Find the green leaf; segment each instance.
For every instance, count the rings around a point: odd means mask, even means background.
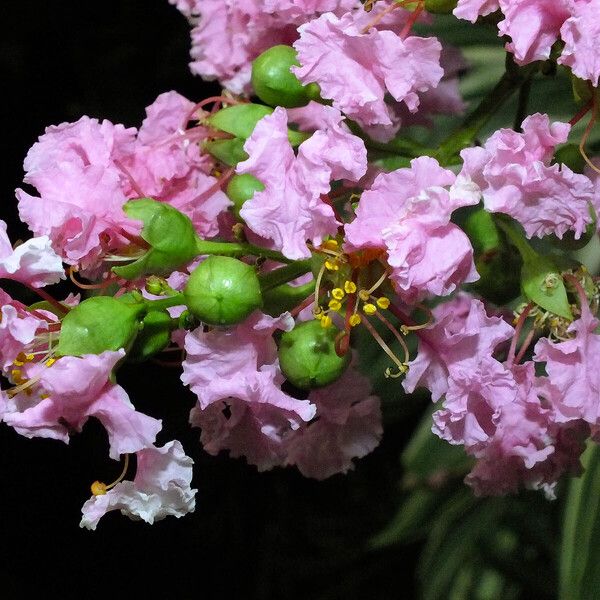
[[[469,490],[461,490],[453,501],[448,503],[446,511],[437,518],[422,554],[418,568],[418,572],[423,600],[446,600],[449,589],[465,565],[477,555],[477,547],[480,540],[492,531],[497,520],[501,513],[503,504],[501,499],[494,499],[483,502],[476,500]]]
[[[583,455],[582,462],[586,472],[580,477],[571,481],[567,500],[563,528],[560,571],[560,600],[596,600],[600,598],[600,446],[591,443]]]
[[[148,274],[159,275],[168,275],[174,270],[190,261],[197,256],[196,245],[197,236],[191,221],[188,217],[170,205],[159,202],[149,198],[128,201],[124,206],[125,213],[132,219],[142,221],[144,225],[140,235],[151,247],[145,254],[135,261],[129,264],[112,268],[113,272],[124,279],[133,280]]]
[[[449,480],[460,481],[470,468],[472,461],[460,446],[452,446],[431,432],[432,420],[432,412],[439,407],[432,403],[430,410],[426,412],[401,456],[401,462],[405,472],[404,481],[405,487],[416,486],[414,490],[404,497],[394,517],[388,525],[370,541],[370,547],[377,548],[409,541],[424,533],[436,514],[454,493],[456,485],[442,487]]]
[[[57,350],[59,356],[69,355],[74,356],[80,356],[86,354],[99,354],[105,351],[116,351],[122,348],[128,350],[135,338],[139,330],[141,317],[145,310],[144,304],[124,302],[109,296],[99,296],[87,299],[72,309],[63,319]]]

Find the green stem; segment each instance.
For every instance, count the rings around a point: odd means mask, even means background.
[[[288,284],[284,284],[270,290],[263,294],[264,306],[262,311],[274,316],[279,315],[285,311],[289,311],[296,307],[314,292],[314,280],[308,283],[300,286],[292,286]]]
[[[463,149],[471,145],[477,135],[490,119],[513,94],[521,86],[535,74],[539,67],[536,63],[518,68],[507,54],[507,68],[502,77],[496,85],[483,99],[477,107],[465,120],[460,127],[441,143],[436,155],[441,164],[447,164]]]
[[[521,126],[523,121],[527,115],[529,99],[532,85],[532,79],[528,77],[522,84],[519,91],[517,110],[513,127],[515,131],[521,132],[522,128]]]
[[[196,245],[198,255],[218,255],[234,257],[238,257],[250,255],[267,258],[283,263],[293,263],[294,261],[286,257],[278,251],[262,248],[248,243],[228,242],[217,242],[198,239]]]
[[[284,267],[282,267],[268,273],[260,275],[259,277],[262,293],[266,292],[281,285],[285,284],[311,271],[312,261],[308,259],[308,260],[297,261]]]
[[[148,311],[155,310],[163,310],[171,307],[185,305],[184,293],[179,292],[175,295],[159,300],[144,300],[144,303]]]

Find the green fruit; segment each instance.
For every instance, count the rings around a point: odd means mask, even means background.
[[[319,321],[312,320],[295,325],[294,329],[282,335],[279,348],[279,360],[281,369],[286,378],[294,385],[301,389],[310,389],[325,386],[339,379],[350,363],[350,352],[342,357],[337,355],[335,349],[335,339],[339,331],[336,327],[323,328]]]
[[[183,291],[186,304],[190,313],[206,324],[224,326],[237,324],[242,321],[255,310],[262,306],[262,298],[259,280],[254,268],[235,258],[220,256],[210,256],[193,271]]]
[[[306,105],[311,99],[318,100],[320,95],[319,86],[313,83],[304,87],[290,70],[291,66],[299,66],[296,52],[291,46],[279,45],[270,48],[255,59],[252,66],[252,85],[256,94],[262,101],[271,106],[280,106],[288,108],[298,107]]]

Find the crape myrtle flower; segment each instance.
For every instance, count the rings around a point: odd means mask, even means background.
[[[554,234],[561,239],[567,231],[572,231],[577,240],[592,220],[589,207],[598,205],[599,199],[589,178],[574,172],[564,164],[549,164],[557,145],[566,141],[570,130],[570,124],[558,122],[551,123],[547,115],[536,113],[523,121],[521,134],[510,129],[499,129],[487,140],[483,147],[468,148],[460,152],[464,162],[460,176],[466,181],[470,180],[480,189],[486,211],[506,213],[522,224],[528,237]]]
[[[310,252],[305,242],[309,240],[318,245],[328,235],[334,235],[341,224],[336,218],[332,207],[321,199],[321,195],[329,192],[332,179],[347,179],[357,182],[366,172],[366,151],[363,141],[344,128],[341,113],[330,107],[325,107],[321,123],[327,127],[318,130],[307,140],[300,145],[296,155],[287,137],[288,117],[284,108],[277,108],[273,113],[260,120],[243,147],[250,157],[237,165],[237,173],[251,173],[266,186],[243,205],[240,214],[252,231],[262,237],[273,241],[275,249],[280,249],[286,257],[296,259],[310,257]]]
[[[303,84],[316,83],[320,86],[322,98],[333,100],[333,105],[381,141],[390,140],[400,127],[400,120],[393,107],[386,102],[386,95],[405,105],[411,113],[419,109],[419,94],[436,87],[442,78],[444,71],[440,65],[441,45],[437,39],[414,36],[405,37],[392,30],[369,27],[370,16],[361,9],[353,13],[346,13],[341,17],[328,13],[299,27],[300,39],[294,43],[301,66],[291,69]]]
[[[80,527],[95,530],[100,519],[108,512],[118,510],[133,520],[142,520],[150,524],[170,516],[180,517],[194,511],[196,490],[191,488],[193,460],[185,454],[180,442],[175,440],[168,443],[162,447],[148,446],[136,452],[136,474],[133,480],[123,480],[128,466],[127,459],[122,475],[115,483],[108,485],[98,482],[92,485],[93,496],[83,504]]]
[[[216,179],[209,174],[213,166],[209,158],[200,155],[198,144],[207,133],[203,128],[185,129],[193,114],[194,104],[174,91],[159,96],[147,110],[147,117],[139,130],[85,117],[76,122],[49,127],[29,151],[24,164],[26,175],[24,181],[37,189],[40,196],[36,197],[21,189],[17,190],[20,216],[37,236],[48,236],[54,249],[66,263],[84,268],[94,267],[106,255],[123,250],[140,231],[139,223],[126,217],[122,206],[130,199],[150,196],[170,204],[189,216],[199,234],[205,237],[213,236],[219,231],[215,218],[231,204],[223,192],[214,188]]]
[[[600,52],[596,43],[600,25],[597,18],[600,10],[600,0],[460,0],[454,12],[457,17],[475,22],[479,16],[487,16],[500,8],[504,17],[498,24],[499,35],[511,37],[511,41],[507,42],[506,49],[513,53],[516,64],[522,65],[549,58],[554,44],[559,40],[565,42],[557,63],[570,67],[575,75],[597,86],[600,75]]]
[[[442,168],[435,159],[428,157],[412,159],[410,167],[379,175],[371,187],[363,193],[353,221],[345,226],[346,241],[345,246],[346,251],[378,249],[387,254],[387,262],[391,269],[390,278],[398,295],[407,303],[413,303],[429,295],[443,296],[451,293],[461,284],[479,279],[473,263],[473,251],[469,240],[459,227],[450,222],[450,217],[455,208],[476,204],[478,200],[470,186],[462,184],[451,171]]]
[[[160,421],[136,411],[124,389],[120,386],[110,382],[109,376],[118,361],[124,357],[125,351],[105,352],[99,355],[90,354],[80,357],[68,356],[37,361],[25,354],[22,367],[11,369],[9,376],[17,386],[9,390],[4,400],[3,421],[25,437],[42,437],[58,439],[68,443],[71,431],[80,431],[89,417],[97,418],[107,431],[110,447],[110,457],[117,459],[120,454],[135,452],[152,444],[161,428]]]
[[[198,395],[198,403],[190,415],[190,423],[201,428],[201,444],[211,455],[227,449],[231,457],[242,457],[262,471],[278,466],[295,465],[307,476],[322,479],[352,468],[352,459],[364,456],[377,446],[382,433],[379,400],[370,394],[370,383],[353,368],[334,383],[310,392],[305,400],[298,400],[283,391],[284,376],[277,361],[277,350],[272,334],[275,328],[290,329],[293,325],[291,317],[285,314],[276,319],[256,313],[232,330],[215,330],[205,333],[200,330],[189,333],[186,339],[187,358],[184,362],[182,379]]]
[[[0,219],[0,278],[12,279],[37,288],[56,283],[65,277],[64,268],[60,258],[51,247],[50,239],[46,236],[36,237],[30,239],[13,249],[6,232],[7,227],[5,222]]]
[[[359,4],[354,0],[287,0],[283,2],[271,0],[248,0],[241,2],[234,0],[170,0],[193,24],[190,71],[208,80],[216,79],[226,88],[235,93],[250,93],[251,62],[266,49],[278,44],[291,44],[298,38],[297,25],[313,18],[326,11],[334,11],[341,14]]]

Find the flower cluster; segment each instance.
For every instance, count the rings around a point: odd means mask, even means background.
[[[192,22],[192,72],[221,82],[223,93],[196,103],[173,91],[162,94],[149,107],[139,129],[87,117],[48,128],[26,155],[24,188],[16,191],[20,215],[35,237],[13,248],[0,221],[0,277],[19,282],[43,300],[29,306],[0,290],[0,368],[9,385],[0,390],[0,420],[22,435],[68,441],[92,417],[106,429],[109,458],[124,461],[122,473],[113,483],[93,482],[80,525],[93,529],[104,514],[113,510],[149,522],[195,510],[192,463],[178,440],[161,440],[162,421],[139,411],[116,379],[125,362],[160,361],[163,352],[176,353],[183,383],[198,397],[188,421],[200,430],[200,445],[212,456],[225,450],[262,470],[291,466],[309,478],[324,479],[347,471],[379,444],[383,434],[382,410],[368,375],[398,378],[398,396],[425,387],[439,406],[433,417],[433,433],[475,458],[466,482],[479,494],[504,494],[529,486],[551,495],[560,476],[577,473],[584,443],[600,427],[600,379],[594,366],[600,355],[598,278],[567,252],[595,237],[600,199],[598,168],[583,149],[598,111],[600,62],[594,42],[597,0],[459,0],[453,14],[471,21],[500,10],[499,32],[510,37],[507,85],[527,87],[545,59],[570,67],[574,78],[586,79],[584,105],[571,123],[553,122],[547,114],[530,114],[516,129],[502,128],[478,144],[476,137],[499,103],[488,99],[436,149],[423,147],[408,136],[412,125],[432,125],[437,114],[459,115],[466,109],[458,90],[459,75],[467,66],[459,50],[421,33],[432,22],[425,0],[247,0],[170,0]],[[559,148],[568,141],[573,124],[590,112],[593,117],[579,145],[583,161],[562,162]],[[362,326],[379,345],[386,365],[379,374],[362,360],[357,328]],[[59,299],[44,289],[67,277],[88,295]]]

